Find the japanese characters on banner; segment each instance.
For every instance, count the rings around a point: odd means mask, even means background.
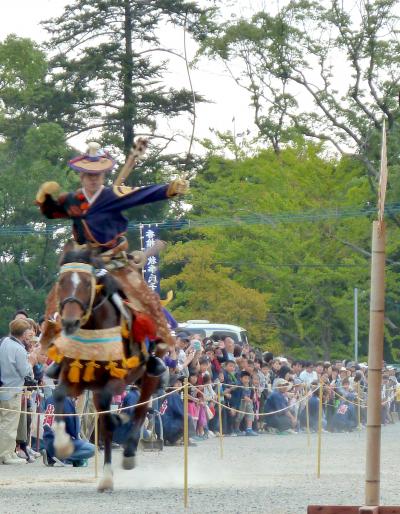
[[[144,279],[150,288],[151,289],[156,292],[160,295],[160,284],[159,261],[159,256],[149,256],[143,269]],[[141,228],[141,238],[143,250],[145,250],[154,246],[155,242],[158,238],[158,225],[142,225]]]

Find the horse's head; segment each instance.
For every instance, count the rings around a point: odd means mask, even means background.
[[[93,304],[96,294],[96,277],[95,273],[98,266],[97,259],[88,251],[67,251],[63,256],[60,265],[60,271],[58,285],[59,313],[61,317],[62,326],[64,331],[67,335],[71,335],[87,322],[91,314]]]

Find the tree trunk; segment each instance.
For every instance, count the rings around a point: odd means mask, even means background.
[[[124,153],[127,155],[131,147],[134,135],[133,125],[134,111],[134,105],[132,81],[133,81],[133,63],[132,40],[132,16],[130,0],[124,0],[125,16],[124,26],[125,42],[125,53],[123,59],[123,93],[124,97],[123,120]]]

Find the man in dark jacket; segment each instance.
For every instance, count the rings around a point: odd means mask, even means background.
[[[70,435],[74,447],[74,451],[70,457],[64,463],[71,464],[75,467],[87,466],[87,459],[93,456],[95,452],[95,446],[87,441],[80,439],[80,421],[78,416],[64,416],[66,433]],[[45,449],[43,456],[44,463],[48,466],[53,466],[56,462],[55,458],[54,441],[55,435],[52,426],[54,422],[54,400],[52,395],[45,401],[45,415],[43,423],[43,441]],[[66,396],[64,403],[64,414],[76,414],[74,400]]]
[[[165,443],[173,445],[177,443],[179,439],[183,437],[184,427],[184,411],[183,400],[181,396],[181,391],[177,390],[165,398],[160,408],[160,412],[162,419],[164,439]],[[175,375],[170,378],[170,388],[178,388],[182,386],[182,379]],[[189,428],[189,436],[195,435],[194,426],[192,418],[189,416],[188,422]],[[189,439],[189,445],[196,446],[196,444]]]
[[[296,420],[295,418],[288,408],[288,400],[284,393],[289,389],[289,384],[286,380],[279,378],[274,381],[274,390],[268,398],[266,402],[265,409],[265,413],[271,413],[271,415],[265,417],[265,422],[267,427],[275,429],[280,433],[293,429],[296,425]]]

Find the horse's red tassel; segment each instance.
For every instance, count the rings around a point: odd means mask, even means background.
[[[153,321],[148,315],[140,313],[135,313],[135,318],[132,329],[133,336],[136,342],[140,342],[144,341],[146,337],[150,339],[156,339],[156,327]]]

